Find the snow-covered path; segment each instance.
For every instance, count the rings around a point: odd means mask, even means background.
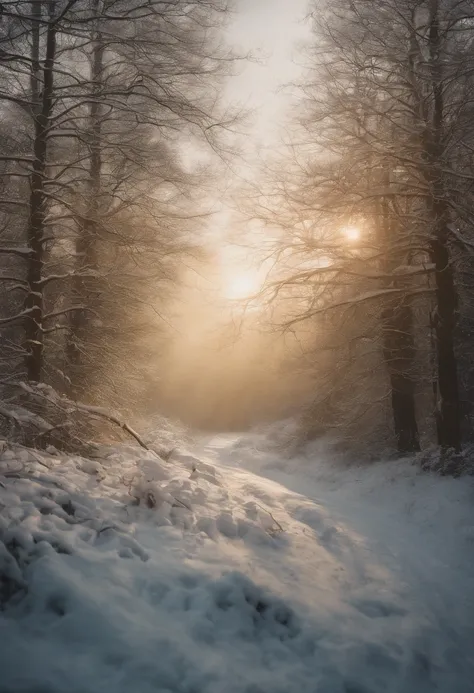
[[[340,559],[347,579],[342,601],[353,605],[370,619],[380,619],[382,640],[394,625],[411,628],[414,624],[421,625],[419,648],[412,654],[432,670],[431,690],[474,690],[474,658],[472,651],[474,640],[474,488],[472,480],[441,479],[437,475],[427,474],[405,461],[380,463],[372,466],[343,469],[333,466],[325,459],[323,449],[319,454],[289,459],[268,450],[267,437],[254,435],[241,438],[230,435],[212,437],[205,442],[203,452],[221,464],[251,470],[282,485],[274,493],[291,517],[313,530],[318,543]],[[310,572],[300,571],[297,592],[314,596],[314,584]],[[394,680],[393,690],[409,690]]]
[[[266,449],[264,437],[255,436],[214,436],[187,447],[179,443],[168,461],[130,446],[105,449],[100,460],[5,451],[0,459],[0,573],[0,598],[5,607],[0,617],[0,693],[152,693],[446,693],[474,692],[474,573],[472,553],[474,533],[473,486],[469,480],[448,480],[421,473],[406,463],[343,471],[314,456],[287,459]]]

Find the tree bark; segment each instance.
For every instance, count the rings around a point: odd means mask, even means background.
[[[75,270],[77,274],[73,284],[73,291],[76,299],[89,306],[97,303],[97,283],[93,277],[85,278],[84,274],[98,269],[97,246],[100,225],[99,204],[101,185],[102,157],[102,131],[100,97],[103,87],[104,52],[105,48],[101,33],[98,29],[100,0],[96,0],[94,5],[97,16],[92,38],[91,73],[91,99],[89,115],[90,128],[89,133],[90,156],[89,163],[89,205],[75,244]],[[70,314],[70,327],[67,345],[67,353],[70,376],[73,391],[77,390],[78,380],[85,375],[81,374],[83,363],[81,344],[86,336],[88,317],[87,310],[78,310]]]
[[[427,129],[425,137],[425,175],[429,189],[428,207],[432,221],[432,239],[430,243],[430,254],[435,267],[435,291],[437,307],[435,321],[439,403],[437,414],[438,442],[443,449],[453,449],[458,452],[461,447],[461,411],[459,395],[457,364],[454,335],[456,323],[457,307],[457,294],[451,262],[449,244],[449,211],[443,183],[444,144],[443,140],[444,122],[443,67],[442,63],[439,12],[439,0],[430,0],[429,49],[432,85],[433,109],[432,122]]]
[[[417,423],[415,398],[416,384],[413,371],[415,358],[415,342],[413,332],[413,314],[410,298],[402,295],[399,299],[388,299],[390,303],[382,314],[382,334],[384,359],[390,380],[392,415],[398,453],[402,455],[412,454],[420,451],[419,433]],[[390,275],[397,265],[397,226],[391,222],[390,208],[388,200],[390,185],[389,171],[384,172],[384,186],[388,196],[382,199],[379,215],[382,231],[381,246],[386,249],[384,272]],[[395,280],[391,279],[389,286],[393,287]]]
[[[33,147],[34,157],[30,182],[29,219],[27,232],[28,244],[31,252],[28,257],[27,277],[28,289],[24,307],[29,311],[25,321],[26,370],[28,379],[34,381],[41,381],[44,355],[43,324],[43,292],[42,279],[44,259],[44,233],[46,208],[45,177],[47,163],[48,135],[51,114],[54,78],[54,65],[56,50],[56,29],[53,18],[54,10],[54,3],[50,3],[50,14],[46,37],[46,52],[42,70],[40,62],[40,28],[42,7],[40,2],[32,1],[31,6],[33,27],[32,36],[31,94],[34,125],[34,140]],[[42,74],[42,85],[40,80]]]
[[[398,305],[393,305],[385,311],[382,317],[383,323],[384,358],[388,369],[391,389],[391,400],[395,433],[398,452],[402,455],[411,454],[420,451],[419,433],[417,424],[415,400],[416,383],[412,372],[414,364],[415,348],[413,333],[413,317],[412,310],[408,297],[403,297]]]

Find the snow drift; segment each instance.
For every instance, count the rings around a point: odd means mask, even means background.
[[[5,449],[0,460],[0,585],[1,693],[126,693],[331,693],[428,692],[465,693],[474,689],[472,656],[473,576],[461,552],[469,547],[474,519],[467,497],[460,499],[466,530],[455,546],[431,548],[436,532],[423,527],[417,529],[418,539],[410,543],[401,503],[397,514],[393,503],[386,522],[370,535],[368,518],[383,516],[376,504],[360,513],[362,505],[370,505],[354,478],[345,485],[345,498],[353,498],[346,518],[334,501],[334,487],[326,478],[312,479],[302,461],[285,461],[274,453],[259,453],[257,444],[222,436],[187,448],[178,443],[167,461],[152,453],[127,445],[103,448],[99,460],[19,449]],[[416,547],[429,546],[432,574],[417,560]],[[405,474],[398,490],[416,485],[418,477]],[[441,498],[448,486],[437,478],[432,496]],[[282,483],[262,477],[287,474]],[[289,490],[289,480],[301,486],[300,493]],[[453,570],[442,561],[457,556]],[[377,480],[381,493],[389,482]],[[457,479],[458,488],[473,489]],[[444,516],[443,539],[449,529]]]

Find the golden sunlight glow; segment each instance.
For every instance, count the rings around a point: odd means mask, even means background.
[[[342,229],[342,233],[345,238],[348,242],[356,242],[360,239],[361,233],[359,228],[355,226],[347,226]]]
[[[234,274],[225,279],[224,288],[224,294],[227,299],[232,300],[244,300],[253,296],[260,290],[260,283],[258,273],[247,271],[238,274]]]

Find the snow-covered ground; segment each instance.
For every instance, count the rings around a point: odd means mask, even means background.
[[[187,443],[169,438],[167,445],[175,448],[167,462],[153,453],[128,445],[104,448],[101,458],[94,460],[5,448],[0,463],[0,693],[304,693],[468,693],[474,689],[474,486],[471,479],[448,479],[421,472],[407,461],[344,469],[330,462],[321,448],[291,458],[271,449],[267,434],[215,436]]]

